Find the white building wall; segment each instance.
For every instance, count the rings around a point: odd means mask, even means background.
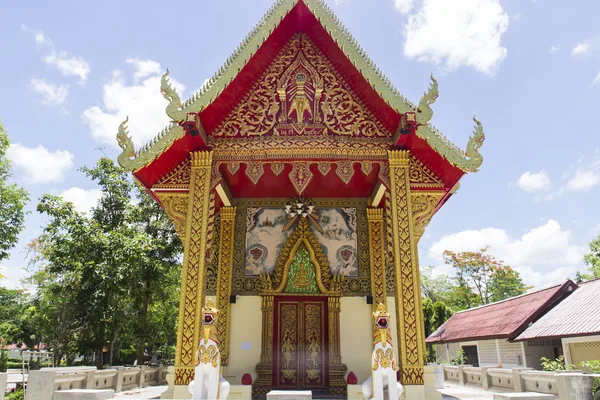
[[[480,366],[485,367],[497,367],[498,363],[498,354],[495,340],[481,340],[477,342],[478,344],[478,350]]]
[[[516,368],[525,366],[525,359],[521,343],[511,343],[504,339],[498,339],[498,346],[500,358],[500,362],[503,368]]]

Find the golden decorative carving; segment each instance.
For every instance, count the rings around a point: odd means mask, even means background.
[[[302,194],[312,179],[313,175],[309,167],[309,163],[299,162],[301,163],[293,163],[293,167],[288,176],[298,194]]]
[[[293,262],[296,251],[303,243],[310,254],[310,259],[314,266],[317,279],[317,285],[322,293],[328,293],[335,292],[336,281],[340,280],[341,276],[333,276],[327,259],[317,238],[309,226],[305,218],[300,218],[296,227],[285,243],[278,257],[273,276],[271,277],[273,290],[274,293],[282,293],[287,283],[290,264]],[[264,273],[261,277],[265,278]]]
[[[410,198],[409,159],[410,153],[405,150],[389,151],[392,223],[394,247],[395,277],[395,294],[396,302],[398,342],[402,350],[401,355],[402,384],[423,384],[423,364],[425,359],[423,319],[420,303],[420,290],[419,273],[413,241],[414,237]]]
[[[191,161],[189,157],[188,157],[178,165],[170,172],[156,182],[152,187],[154,189],[160,188],[175,189],[188,189],[190,184]]]
[[[215,161],[232,162],[245,162],[256,159],[281,161],[282,160],[299,160],[306,159],[315,160],[319,159],[328,160],[334,159],[351,160],[361,159],[387,163],[387,151],[391,144],[390,140],[386,138],[379,139],[371,138],[349,138],[343,137],[337,138],[294,136],[290,137],[271,136],[255,138],[215,139],[210,143],[213,147]]]
[[[367,161],[364,161],[360,163],[361,167],[361,172],[366,176],[370,175],[373,169],[373,165],[372,163]]]
[[[411,155],[410,160],[410,167],[409,171],[410,181],[411,188],[444,188],[444,183],[431,171],[419,160],[415,157]]]
[[[324,314],[323,303],[304,303],[304,330],[305,344],[304,353],[306,373],[305,382],[312,381],[311,384],[322,385],[324,384],[325,345],[324,341],[323,321],[326,317]]]
[[[319,162],[317,167],[320,173],[324,176],[325,176],[330,172],[331,168],[331,163],[329,162]]]
[[[228,365],[229,345],[230,319],[230,305],[229,298],[231,294],[231,285],[234,244],[235,222],[236,207],[221,207],[220,212],[219,256],[219,261],[216,296],[220,313],[217,323],[217,335],[221,357],[221,365]]]
[[[296,374],[299,368],[299,361],[297,358],[296,345],[300,340],[298,326],[300,317],[299,312],[299,304],[285,304],[280,304],[281,326],[281,334],[278,341],[281,345],[281,351],[282,359],[279,361],[282,374],[279,378],[279,384],[285,384],[284,380],[290,380],[293,384],[297,383],[297,378]]]
[[[232,161],[227,163],[227,168],[232,175],[234,175],[238,172],[240,168],[240,163],[238,162]]]
[[[428,191],[413,191],[410,195],[412,216],[415,240],[419,240],[424,233],[426,227],[435,213],[437,206],[445,193],[441,191],[432,192]]]
[[[388,138],[392,136],[372,115],[360,101],[326,58],[304,33],[294,35],[273,61],[264,74],[219,127],[210,136],[215,137],[241,137],[274,135],[285,136],[322,136],[330,134],[359,137],[377,137]]]
[[[249,162],[251,163],[247,163],[246,170],[246,174],[255,185],[256,185],[264,173],[264,165],[263,163],[255,162]]]
[[[285,165],[284,163],[280,163],[276,162],[277,163],[271,163],[270,166],[271,171],[275,174],[274,175],[278,176],[283,172]]]
[[[204,299],[207,240],[207,222],[210,214],[209,205],[210,197],[209,192],[212,152],[193,152],[191,156],[191,167],[190,198],[187,215],[182,278],[181,297],[179,310],[176,354],[175,363],[175,385],[187,385],[193,376],[193,369],[201,322],[200,316]]]
[[[354,169],[352,161],[337,161],[336,164],[336,173],[341,180],[346,184],[348,184],[354,175]]]
[[[157,192],[156,195],[165,211],[174,225],[175,229],[184,244],[185,242],[186,219],[188,210],[188,193],[174,192]]]
[[[387,301],[385,279],[385,255],[384,251],[385,247],[383,224],[383,210],[380,208],[367,208],[367,218],[369,226],[369,246],[370,256],[371,278],[371,284],[373,300],[373,307],[375,312],[376,305],[381,304],[387,305]]]

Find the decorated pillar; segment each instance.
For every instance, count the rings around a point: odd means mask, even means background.
[[[328,298],[329,316],[329,382],[330,386],[346,386],[345,375],[348,367],[342,363],[341,350],[340,329],[340,315],[341,311],[340,298],[339,296],[332,296]]]
[[[383,208],[367,208],[367,215],[369,234],[369,244],[371,283],[371,291],[373,299],[373,311],[375,312],[379,303],[384,304],[387,308],[387,300],[385,280],[385,249],[383,219]]]
[[[268,386],[272,384],[273,359],[273,331],[274,317],[273,313],[274,309],[274,295],[262,295],[262,337],[260,362],[256,367],[256,371],[258,375],[255,385],[263,385]]]
[[[216,296],[218,304],[217,306],[220,311],[220,315],[217,321],[217,335],[221,359],[221,365],[227,365],[228,361],[228,357],[230,324],[230,301],[232,277],[234,242],[235,223],[236,207],[221,207],[220,212],[221,221],[220,225],[219,254],[217,288]]]
[[[400,355],[401,382],[405,385],[424,385],[425,341],[421,298],[419,268],[414,243],[415,236],[412,218],[409,171],[410,153],[406,150],[394,150],[389,152],[390,179],[393,243],[395,279],[394,285],[398,342]]]
[[[191,168],[187,215],[185,229],[184,254],[181,289],[181,294],[178,321],[177,344],[175,362],[175,385],[186,385],[193,379],[197,348],[201,325],[201,313],[204,301],[206,286],[206,262],[208,222],[210,211],[210,188],[212,157],[212,152],[192,152],[191,157]]]

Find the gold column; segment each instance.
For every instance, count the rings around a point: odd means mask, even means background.
[[[273,313],[274,309],[274,296],[270,295],[262,295],[262,331],[261,354],[260,362],[256,367],[256,371],[258,375],[255,385],[261,386],[259,385],[270,386],[272,383],[272,372],[274,368],[272,356],[273,352],[273,331],[274,317]]]
[[[423,385],[424,380],[425,343],[421,302],[420,280],[418,263],[415,252],[410,195],[409,166],[409,151],[402,150],[389,151],[393,241],[394,253],[396,315],[398,340],[400,356],[401,382],[405,385]]]
[[[340,316],[341,310],[340,297],[336,296],[330,296],[328,299],[329,335],[329,384],[331,387],[336,386],[345,386],[346,382],[344,378],[348,367],[342,363],[341,351],[340,328]]]
[[[387,300],[385,278],[385,256],[383,218],[383,209],[379,208],[367,208],[367,215],[369,234],[370,273],[371,279],[371,286],[373,301],[373,311],[375,311],[379,303],[383,303],[387,307]]]
[[[220,226],[219,258],[218,267],[217,289],[216,296],[220,313],[217,323],[217,334],[221,359],[221,365],[227,365],[228,360],[230,322],[230,301],[232,277],[234,242],[235,223],[236,207],[221,207],[220,212],[221,221]]]
[[[210,212],[209,207],[212,152],[192,152],[191,157],[191,171],[188,207],[185,230],[184,255],[182,275],[181,294],[178,322],[177,342],[175,364],[175,385],[187,385],[193,379],[196,353],[201,325],[201,312],[204,302],[206,266],[207,236],[208,220]]]

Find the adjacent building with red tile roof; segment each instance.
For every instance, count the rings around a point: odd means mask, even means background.
[[[560,341],[553,340],[545,341],[535,341],[528,343],[516,343],[512,341],[530,325],[537,320],[577,289],[577,285],[569,279],[562,284],[557,285],[498,302],[459,312],[454,315],[427,338],[426,343],[436,344],[436,355],[449,361],[461,347],[469,359],[468,363],[477,366],[496,366],[500,365],[517,367],[522,366],[540,368],[539,360],[542,356],[553,358],[560,354]]]

